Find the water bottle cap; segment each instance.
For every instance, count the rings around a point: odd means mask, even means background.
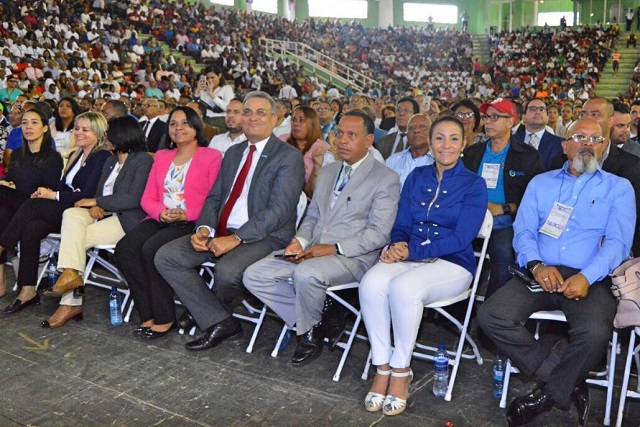
[[[438,350],[445,350],[446,348],[445,344],[444,343],[440,343],[438,347]]]
[[[118,289],[117,286],[112,286],[111,291],[111,293],[117,293]]]

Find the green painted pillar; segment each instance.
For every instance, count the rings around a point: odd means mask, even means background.
[[[240,10],[247,10],[247,5],[246,0],[235,0],[235,4],[234,7]]]

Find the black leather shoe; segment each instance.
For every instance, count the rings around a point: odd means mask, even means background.
[[[138,326],[138,327],[134,329],[133,334],[134,335],[139,337],[143,335],[146,330],[150,329],[150,327],[146,326]]]
[[[298,345],[291,360],[293,365],[297,367],[302,366],[317,358],[321,354],[322,348],[323,338],[321,333],[322,329],[321,325],[316,325],[303,335],[298,336]]]
[[[37,292],[36,295],[28,301],[24,302],[16,298],[13,303],[6,307],[3,312],[5,314],[12,314],[18,312],[31,305],[40,305],[40,296]]]
[[[143,338],[148,339],[154,339],[163,337],[176,328],[176,324],[175,322],[165,331],[158,331],[151,329],[153,328],[148,328],[143,332],[139,335]]]
[[[530,394],[516,398],[508,406],[506,414],[507,422],[510,427],[522,425],[531,422],[534,418],[540,414],[551,410],[555,403],[550,394],[547,390],[545,385],[535,388]]]
[[[189,311],[185,311],[180,317],[177,321],[177,325],[182,329],[186,331],[189,331],[192,327],[196,326],[196,322],[192,315],[191,315]]]
[[[189,350],[205,350],[216,346],[226,340],[231,341],[236,340],[241,338],[243,334],[241,325],[237,319],[231,317],[222,321],[207,329],[204,336],[196,340],[186,343],[185,347]]]
[[[346,316],[347,310],[340,304],[334,301],[330,298],[326,298],[325,305],[323,310],[322,325],[322,330],[324,337],[326,337],[328,341],[328,347],[331,351],[335,350],[337,344],[346,332]]]
[[[572,402],[577,410],[578,414],[578,421],[581,426],[585,426],[588,418],[590,406],[589,390],[585,381],[583,380],[578,383],[572,393],[571,398]]]

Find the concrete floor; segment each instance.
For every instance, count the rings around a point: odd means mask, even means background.
[[[245,338],[204,352],[187,352],[182,345],[193,338],[173,333],[161,339],[148,341],[133,337],[132,332],[138,321],[136,314],[130,323],[115,328],[109,324],[107,291],[89,286],[85,300],[84,320],[55,329],[41,329],[39,324],[56,310],[56,299],[43,299],[42,305],[28,308],[14,315],[0,315],[1,364],[0,426],[330,426],[496,426],[505,425],[504,410],[498,409],[498,401],[491,396],[493,351],[482,348],[484,365],[467,360],[461,367],[451,403],[436,399],[432,393],[431,362],[413,361],[415,377],[411,387],[409,408],[401,416],[389,417],[364,411],[362,401],[371,383],[360,378],[369,346],[363,341],[355,343],[339,382],[331,381],[342,351],[325,351],[318,360],[303,368],[293,368],[289,361],[295,347],[293,341],[277,359],[269,356],[282,323],[267,319],[251,355],[244,352],[254,325],[244,323]],[[555,409],[530,425],[537,426],[576,426],[577,422],[576,410],[564,411]],[[451,350],[455,340],[449,328],[434,322],[426,322],[421,335],[433,343],[444,341]],[[605,389],[591,386],[592,407],[589,425],[601,425],[604,411]],[[516,374],[511,381],[510,396],[514,397],[529,391],[533,385]],[[637,427],[640,423],[640,401],[630,403],[625,425]],[[614,419],[618,403],[622,372],[619,367],[614,405]],[[3,308],[13,300],[15,292],[0,300]]]

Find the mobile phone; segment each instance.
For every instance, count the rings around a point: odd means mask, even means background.
[[[201,75],[199,80],[201,81],[199,82],[206,84],[207,80],[207,79],[206,75]]]
[[[297,254],[286,254],[282,253],[284,254],[275,254],[274,257],[279,258],[293,258],[297,256]]]

